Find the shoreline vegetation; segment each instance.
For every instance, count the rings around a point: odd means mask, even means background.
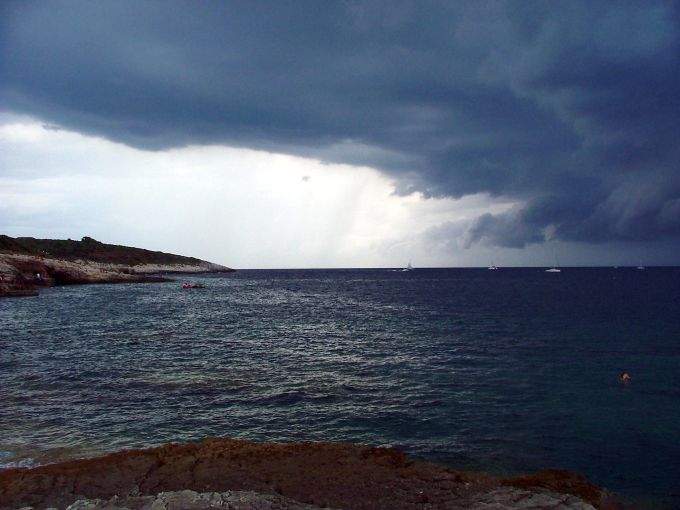
[[[0,234],[0,297],[14,297],[37,296],[39,288],[57,285],[103,283],[149,283],[173,281],[162,275],[180,273],[210,273],[233,272],[232,268],[194,258],[130,247],[106,244],[84,236],[81,241],[40,239],[26,237],[14,238]]]
[[[386,508],[394,509],[433,508],[462,509],[502,508],[589,509],[610,510],[622,507],[607,491],[592,484],[584,477],[567,471],[550,470],[527,476],[512,478],[499,478],[483,473],[465,473],[427,462],[414,460],[395,449],[335,443],[265,443],[241,440],[211,438],[198,443],[122,451],[94,458],[76,460],[32,468],[13,468],[0,470],[0,509],[27,507],[38,509],[50,507],[75,509],[172,508],[286,508],[290,509],[335,508],[351,509]]]

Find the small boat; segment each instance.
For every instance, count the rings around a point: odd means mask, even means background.
[[[195,283],[185,282],[184,283],[182,287],[184,289],[196,289],[205,288],[205,285],[199,283]]]
[[[402,271],[403,272],[413,271],[415,269],[412,266],[412,265],[410,260],[406,268],[403,268]]]
[[[492,260],[492,264],[486,269],[491,270],[498,270],[498,268],[493,262]]]
[[[554,273],[560,273],[561,271],[559,261],[556,254],[555,254],[553,250],[553,254],[555,259],[555,265],[552,267],[546,270],[545,272]]]

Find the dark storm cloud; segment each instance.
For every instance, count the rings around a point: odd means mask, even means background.
[[[481,215],[466,233],[468,241],[519,247],[551,237],[588,242],[680,238],[680,149],[676,139],[680,126],[680,10],[675,2],[240,2],[2,2],[0,42],[0,99],[5,109],[34,115],[47,122],[147,149],[215,143],[287,152],[337,162],[374,165],[395,179],[399,192],[421,191],[429,196],[460,196],[482,192],[510,197],[522,204],[505,215]]]

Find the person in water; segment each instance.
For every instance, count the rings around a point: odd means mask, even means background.
[[[620,381],[623,383],[627,383],[630,382],[631,378],[629,374],[627,372],[623,372],[620,377]]]

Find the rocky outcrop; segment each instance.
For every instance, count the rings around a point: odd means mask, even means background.
[[[17,297],[28,296],[35,296],[39,294],[36,287],[17,266],[16,266],[0,254],[0,296],[13,296]]]
[[[122,498],[115,496],[107,500],[96,499],[92,500],[79,500],[68,506],[67,510],[167,510],[205,510],[218,508],[242,510],[315,510],[322,507],[304,504],[279,495],[263,494],[250,491],[242,491],[210,492],[200,493],[189,490],[173,492],[163,492],[153,496],[131,496]]]
[[[137,274],[136,270],[125,265],[105,264],[81,260],[71,261],[19,254],[0,254],[0,296],[38,295],[38,288],[62,284],[111,283],[157,282],[170,281],[166,278],[151,276],[143,273]]]
[[[551,491],[566,492],[587,501],[591,502],[596,508],[612,510],[617,506],[612,500],[611,496],[605,491],[591,483],[582,475],[564,470],[546,470],[539,473],[531,474],[526,476],[504,479],[500,480],[503,485],[526,489],[543,488]]]
[[[193,258],[138,249],[104,244],[86,237],[83,241],[57,241],[23,238],[13,239],[6,236],[0,236],[0,248],[4,247],[5,251],[0,253],[0,296],[36,295],[39,287],[64,284],[162,282],[171,280],[158,275],[178,273],[205,273],[232,272],[231,268]],[[39,248],[49,248],[64,256],[57,256]],[[16,251],[8,251],[9,247]]]
[[[314,443],[260,443],[222,439],[210,439],[198,444],[178,445],[114,453],[100,458],[79,460],[29,469],[19,468],[0,472],[0,508],[45,507],[72,508],[211,508],[211,502],[226,508],[283,508],[404,509],[444,508],[449,509],[611,509],[616,508],[606,492],[597,488],[595,493],[581,491],[578,478],[571,478],[568,484],[535,485],[528,479],[520,479],[519,486],[513,485],[512,480],[499,480],[488,475],[460,473],[431,463],[416,461],[393,449],[366,447],[348,444]],[[228,498],[242,497],[241,491],[263,495],[260,503],[252,494],[238,504]]]

